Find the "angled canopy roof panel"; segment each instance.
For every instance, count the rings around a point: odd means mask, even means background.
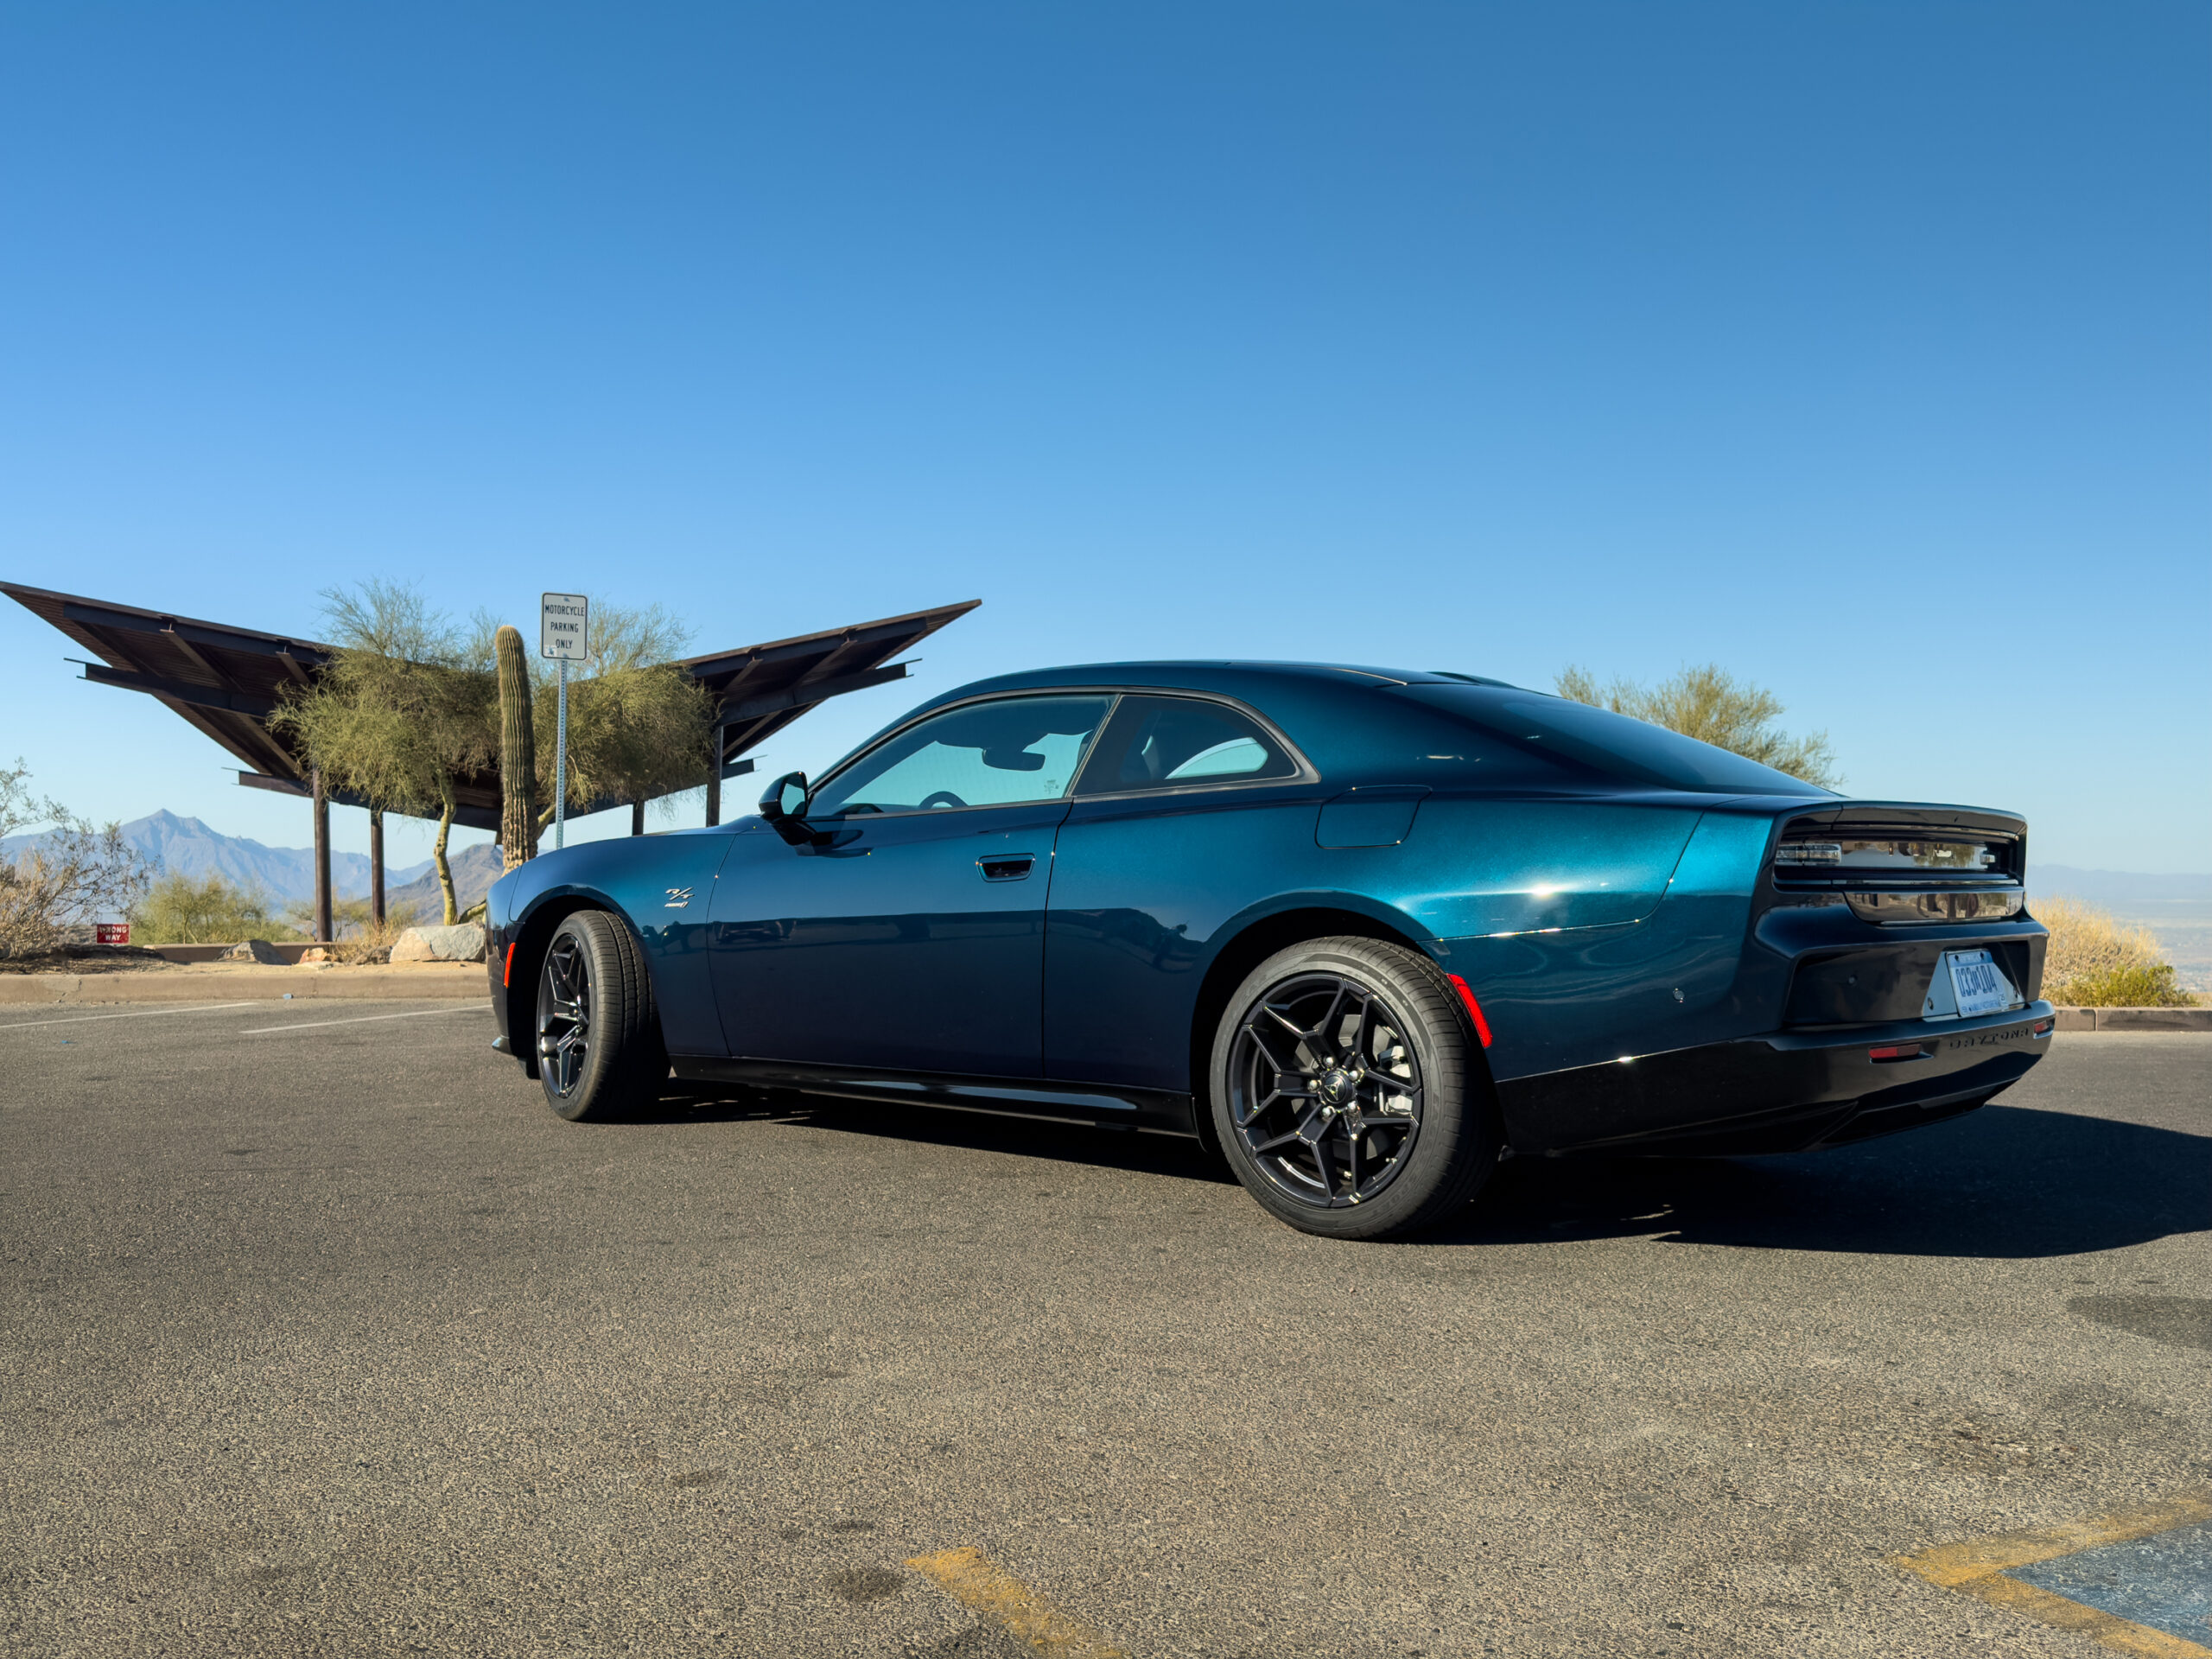
[[[67,635],[97,660],[84,663],[86,680],[152,695],[243,762],[263,786],[305,790],[308,769],[289,741],[269,731],[265,721],[286,685],[309,685],[334,649],[324,644],[12,583],[0,583],[1,590]],[[832,696],[905,677],[906,664],[890,661],[981,603],[971,601],[694,658],[681,664],[716,694],[723,718],[721,761],[725,768],[818,703]],[[497,830],[501,801],[496,768],[458,780],[459,823]]]
[[[725,765],[754,748],[828,697],[905,677],[906,665],[889,662],[934,632],[977,607],[981,601],[969,601],[688,659],[684,665],[720,697],[724,721],[722,760]]]
[[[306,773],[288,746],[269,731],[264,722],[285,684],[307,685],[332,653],[327,645],[135,607],[13,584],[0,584],[0,589],[50,623],[98,660],[85,664],[86,680],[150,693],[255,771],[299,782]]]

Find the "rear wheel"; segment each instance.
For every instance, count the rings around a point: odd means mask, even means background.
[[[549,1104],[558,1116],[572,1121],[604,1121],[635,1111],[656,1101],[669,1069],[646,967],[636,943],[617,920],[603,912],[585,911],[564,918],[550,944],[538,978],[536,1025],[539,1073]]]
[[[1338,1238],[1375,1239],[1419,1230],[1466,1205],[1496,1164],[1499,1141],[1465,1017],[1434,964],[1405,947],[1363,938],[1336,937],[1292,946],[1262,963],[1231,997],[1213,1043],[1211,1083],[1214,1128],[1238,1179],[1263,1207],[1299,1230]]]

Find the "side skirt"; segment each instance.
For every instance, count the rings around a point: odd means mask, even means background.
[[[973,1111],[1198,1138],[1191,1096],[1140,1089],[1109,1089],[1090,1084],[929,1073],[907,1073],[780,1061],[677,1055],[671,1058],[674,1075],[685,1081],[785,1089],[846,1098]]]

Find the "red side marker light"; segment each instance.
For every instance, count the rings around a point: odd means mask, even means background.
[[[503,969],[502,988],[511,988],[512,961],[518,942],[510,942],[506,950]]]
[[[2036,1020],[2031,1029],[2031,1037],[2039,1038],[2048,1035],[2053,1028],[2055,1021],[2050,1019]]]
[[[1870,1047],[1868,1051],[1870,1060],[1878,1063],[1905,1061],[1922,1058],[1925,1052],[1920,1043],[1906,1044]]]
[[[1449,978],[1471,1019],[1482,1046],[1486,1049],[1491,1046],[1492,1034],[1485,1017],[1471,988],[1464,978],[1457,975],[1449,975]]]

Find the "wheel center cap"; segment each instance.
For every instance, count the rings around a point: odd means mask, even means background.
[[[1356,1080],[1343,1069],[1332,1068],[1322,1076],[1319,1083],[1319,1090],[1324,1100],[1331,1105],[1340,1104],[1352,1096],[1356,1091]]]

